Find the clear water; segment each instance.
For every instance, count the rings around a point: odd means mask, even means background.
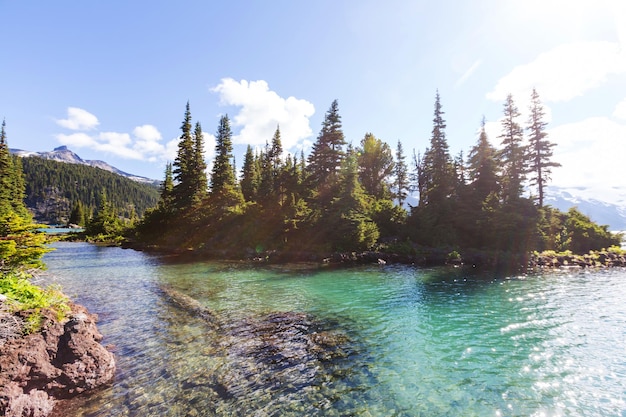
[[[49,268],[42,281],[60,283],[68,294],[100,316],[99,328],[118,358],[118,372],[113,385],[79,401],[64,410],[66,416],[228,416],[233,415],[408,416],[626,416],[626,270],[560,272],[544,276],[502,277],[468,274],[458,269],[426,269],[403,266],[375,266],[346,269],[308,268],[298,266],[264,267],[233,263],[200,262],[184,264],[130,250],[77,243],[55,243],[56,250],[44,257]],[[171,304],[158,288],[165,284],[193,298],[230,321],[280,311],[306,312],[330,330],[345,334],[351,342],[350,354],[335,364],[319,380],[299,391],[278,386],[260,388],[240,393],[234,398],[220,398],[206,381],[207,375],[237,367],[211,349],[220,339],[209,330],[205,321]]]

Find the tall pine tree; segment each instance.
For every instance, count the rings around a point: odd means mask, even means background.
[[[192,170],[196,162],[196,156],[194,146],[194,139],[192,135],[192,122],[189,102],[187,102],[183,123],[181,126],[182,133],[179,140],[178,147],[178,153],[173,165],[174,183],[173,194],[175,208],[188,208],[193,203],[196,172]]]
[[[341,119],[338,109],[338,101],[334,100],[325,115],[321,130],[309,156],[307,168],[308,177],[310,182],[310,188],[317,194],[316,198],[318,205],[324,208],[328,207],[335,193],[338,180],[338,172],[345,155],[344,148],[346,142],[344,136],[342,128]]]
[[[501,122],[501,134],[498,136],[501,140],[502,147],[498,154],[499,163],[502,170],[502,189],[503,199],[505,202],[518,199],[522,196],[523,190],[523,184],[525,180],[527,171],[526,148],[523,143],[523,130],[517,121],[520,115],[520,113],[510,93],[506,99],[504,106],[504,116]]]
[[[445,132],[446,124],[443,118],[444,113],[442,109],[439,92],[437,91],[436,96],[433,123],[433,128],[430,141],[430,147],[424,152],[423,165],[424,178],[426,183],[424,189],[426,194],[424,202],[429,205],[433,205],[439,207],[445,204],[446,199],[452,194],[454,185],[454,180],[453,162],[450,154]]]
[[[496,158],[497,150],[490,144],[485,128],[485,121],[483,117],[480,133],[477,143],[471,149],[468,158],[468,164],[469,178],[472,191],[476,201],[483,202],[491,193],[498,194],[499,190],[499,182],[497,173],[498,169]]]
[[[401,141],[399,139],[398,141],[396,149],[394,173],[395,178],[394,182],[395,196],[399,206],[402,206],[408,195],[409,187],[409,179],[408,168],[406,163],[406,159]]]
[[[205,198],[208,190],[207,169],[207,165],[204,158],[204,137],[200,122],[196,122],[193,138],[194,139],[193,158],[193,164],[192,169],[195,175],[191,176],[192,184],[191,190],[192,194],[191,200],[195,203],[201,202],[203,198]]]
[[[259,177],[258,164],[257,162],[251,146],[248,145],[244,157],[244,161],[241,173],[241,179],[240,184],[242,193],[244,197],[245,201],[255,201],[257,196],[257,192],[259,184]]]
[[[233,155],[232,133],[228,116],[224,115],[220,119],[216,137],[215,157],[211,177],[211,182],[210,186],[211,196],[223,207],[234,206],[243,202],[243,197],[240,190],[237,186],[233,165],[231,162]]]
[[[537,91],[533,89],[531,96],[530,115],[526,129],[528,133],[528,148],[530,183],[537,187],[539,207],[543,207],[547,183],[550,179],[551,169],[562,165],[551,160],[553,153],[553,148],[556,144],[550,142],[547,138],[546,128],[547,124],[544,120],[545,114]]]

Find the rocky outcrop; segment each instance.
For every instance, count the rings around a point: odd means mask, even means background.
[[[71,305],[71,312],[66,320],[59,322],[53,312],[45,312],[41,331],[24,337],[7,339],[0,349],[0,415],[11,417],[16,416],[43,417],[51,413],[56,400],[70,398],[78,394],[95,389],[111,381],[115,372],[115,360],[113,354],[100,344],[102,337],[96,326],[97,316],[90,314],[83,306]]]

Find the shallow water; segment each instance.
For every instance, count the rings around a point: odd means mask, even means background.
[[[376,266],[345,269],[307,268],[300,266],[254,266],[246,264],[210,262],[178,263],[140,252],[78,243],[55,243],[56,250],[44,256],[48,269],[42,281],[61,284],[65,292],[100,316],[99,329],[105,336],[103,343],[112,346],[119,364],[114,385],[73,403],[67,412],[77,416],[228,416],[233,415],[450,416],[625,416],[626,408],[626,270],[560,272],[543,276],[501,277],[468,273],[459,269]],[[206,321],[170,303],[160,289],[163,284],[194,298],[219,317],[234,323],[276,312],[307,313],[320,329],[345,335],[350,342],[344,357],[326,362],[313,362],[315,369],[296,369],[303,384],[239,384],[224,396],[212,381],[225,375],[234,380],[239,369],[251,366],[240,358],[215,348],[225,337],[210,330]]]

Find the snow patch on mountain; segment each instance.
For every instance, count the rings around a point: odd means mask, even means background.
[[[112,166],[106,162],[99,160],[84,160],[65,146],[60,146],[49,152],[36,152],[17,149],[10,149],[11,153],[21,157],[39,157],[45,159],[66,163],[87,165],[105,170],[130,179],[137,182],[151,184],[156,184],[160,181],[152,179],[124,172]]]
[[[626,230],[626,188],[622,187],[607,187],[604,189],[581,187],[567,187],[549,186],[547,192],[545,203],[562,211],[566,211],[573,207],[577,207],[579,211],[587,215],[594,221],[600,224],[609,226],[609,230],[615,231]]]

